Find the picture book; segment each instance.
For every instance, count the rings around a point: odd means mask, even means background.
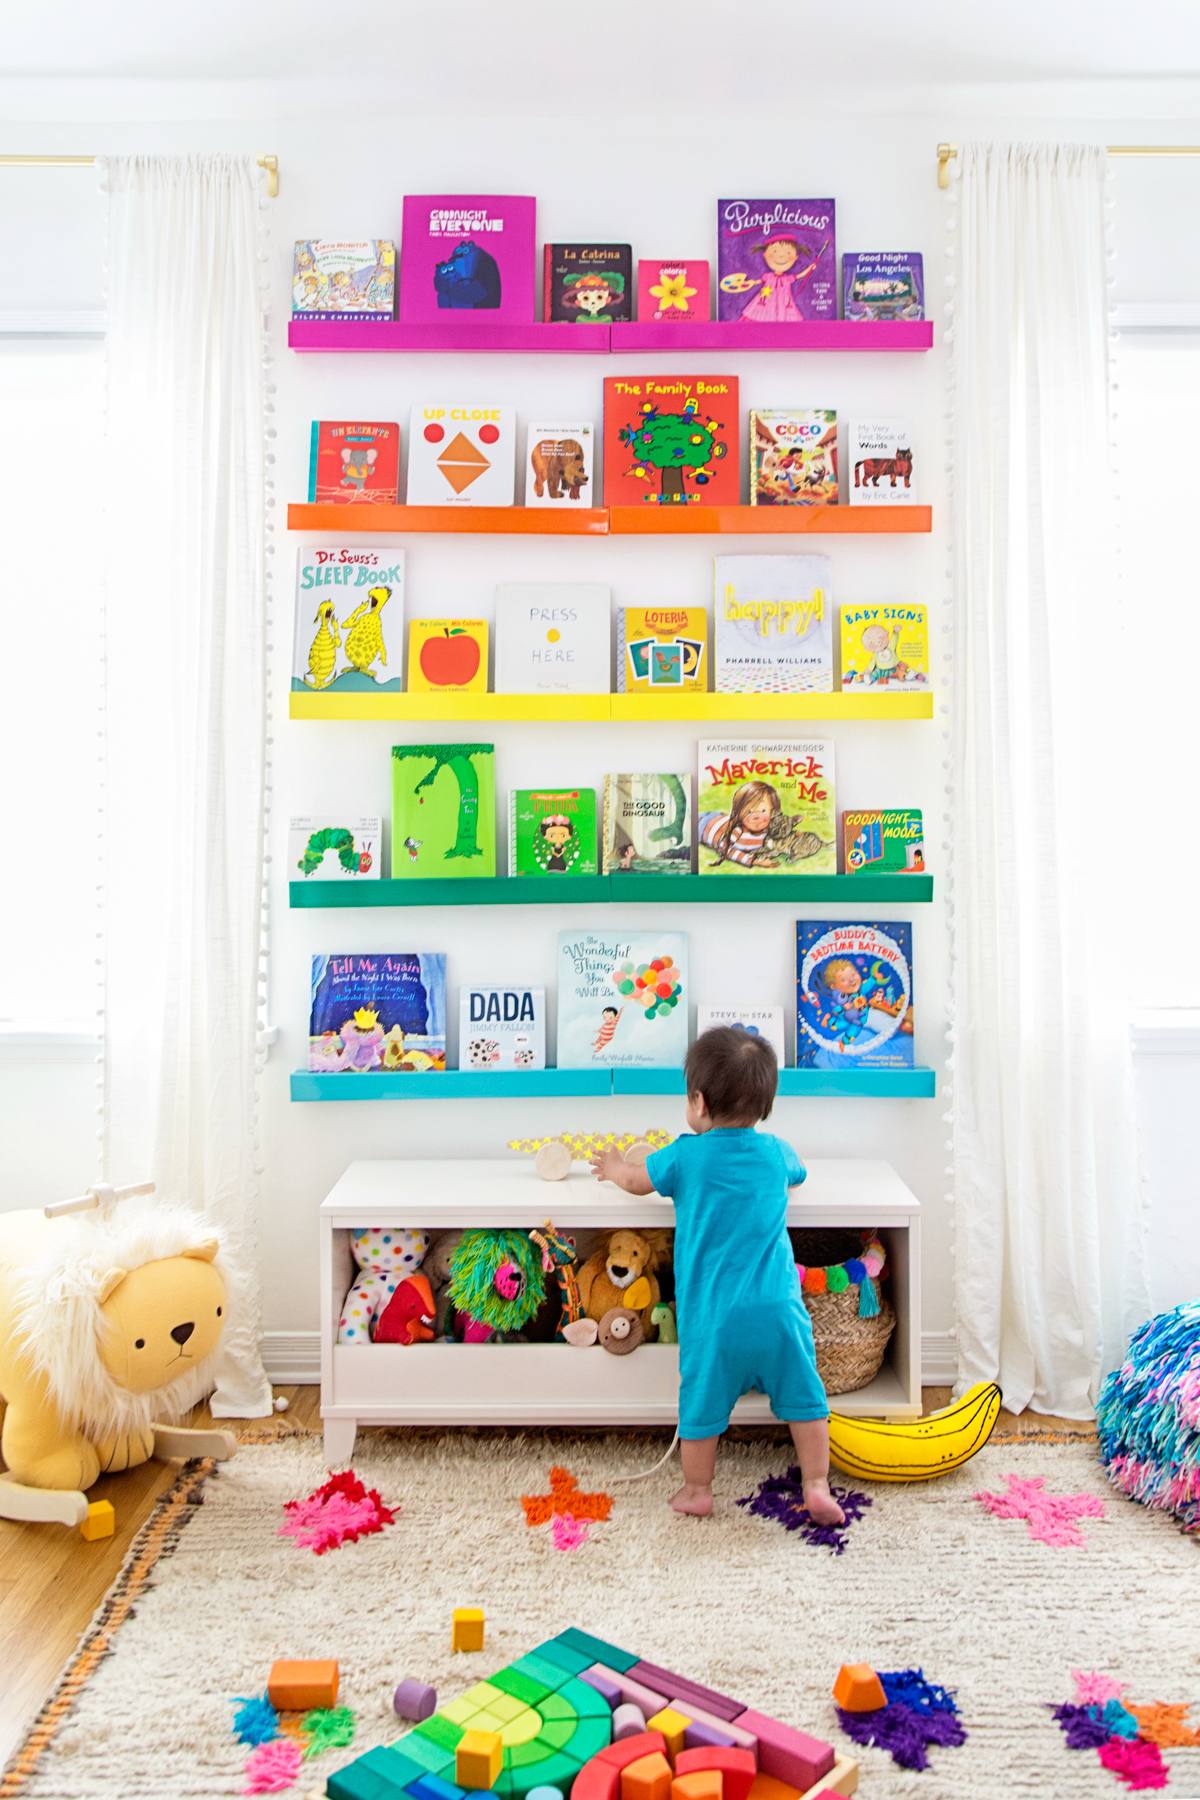
[[[516,437],[515,410],[512,406],[460,403],[433,403],[412,407],[406,496],[408,505],[513,506]]]
[[[457,323],[470,313],[494,323],[531,324],[534,320],[536,233],[536,200],[532,197],[484,195],[427,195],[404,197],[400,273],[399,318],[405,324]]]
[[[509,876],[566,874],[584,876],[598,875],[596,798],[593,790],[559,786],[511,790],[509,798],[508,867]]]
[[[876,923],[808,920],[797,923],[797,1068],[844,1069],[852,1067],[912,1068],[913,1060],[912,926],[905,922]]]
[[[604,499],[606,505],[678,504],[737,505],[740,499],[738,380],[732,376],[648,376],[608,377],[604,382]]]
[[[496,872],[495,837],[494,753],[492,744],[472,743],[393,746],[392,879],[495,877]]]
[[[539,986],[466,986],[460,987],[459,1044],[459,1069],[477,1071],[545,1069],[545,990]]]
[[[751,323],[796,323],[837,318],[837,271],[834,200],[790,199],[768,200],[731,199],[718,201],[718,319]]]
[[[644,608],[621,608],[618,613],[617,650],[617,691],[623,693],[645,691],[707,692],[708,680],[707,657],[707,613],[704,607],[660,606]]]
[[[628,933],[559,932],[557,1067],[573,1069],[596,1067],[682,1067],[687,1052],[688,1018],[687,936],[681,932],[659,930]]]
[[[641,323],[677,323],[708,322],[711,318],[710,270],[708,261],[689,259],[681,260],[643,259],[638,262],[637,317]]]
[[[907,422],[892,420],[852,421],[849,430],[849,449],[847,463],[849,502],[853,505],[899,505],[917,503],[918,495],[914,484],[913,434]]]
[[[702,741],[698,747],[697,801],[700,874],[837,874],[833,742],[788,740],[777,742]]]
[[[632,320],[632,250],[629,244],[545,244],[543,259],[543,318],[545,322],[626,322]]]
[[[444,691],[485,693],[488,688],[488,622],[484,619],[434,618],[411,620],[409,629],[408,688],[409,693]]]
[[[390,545],[378,548],[359,544],[328,544],[314,547],[302,546],[298,552],[292,690],[327,693],[402,691],[402,654],[404,638],[404,551]]]
[[[603,873],[687,875],[691,872],[690,775],[640,773],[605,775],[603,805]]]
[[[556,583],[506,583],[496,586],[495,692],[500,693],[578,694],[610,692],[611,589],[605,584],[560,582]]]
[[[525,471],[524,505],[529,506],[558,506],[566,510],[597,507],[600,503],[594,472],[594,429],[591,422],[529,423]]]
[[[779,693],[832,692],[834,676],[830,558],[821,554],[733,555],[715,557],[715,691]]]
[[[353,319],[368,322],[390,322],[394,309],[395,248],[392,239],[371,240],[302,240],[295,243],[293,282],[293,316],[313,320]]]
[[[920,253],[889,252],[885,253],[846,253],[843,257],[843,306],[845,319],[857,321],[897,320],[920,320],[924,318],[923,258]]]
[[[700,1004],[697,1009],[697,1037],[710,1029],[731,1027],[745,1031],[748,1035],[762,1038],[774,1048],[779,1068],[785,1067],[784,1007],[780,1006],[756,1007],[729,1007]]]
[[[436,1072],[445,1071],[445,955],[441,953],[338,954],[312,957],[310,1029],[308,1068],[313,1073]]]
[[[843,815],[843,836],[846,874],[866,871],[874,873],[925,872],[922,814],[920,810],[888,811],[846,811]]]
[[[355,816],[347,809],[346,813],[296,816],[289,818],[288,875],[292,881],[314,878],[322,881],[377,879],[381,876],[382,822],[379,816]]]
[[[308,503],[390,505],[397,504],[400,434],[396,423],[361,423],[338,421],[314,421],[311,425]]]
[[[929,691],[927,609],[923,604],[842,607],[841,612],[841,691],[872,689],[892,691]]]
[[[751,410],[749,417],[750,445],[750,505],[838,504],[838,452],[836,411],[823,409],[809,410]]]

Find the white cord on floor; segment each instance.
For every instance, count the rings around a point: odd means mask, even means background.
[[[677,1427],[672,1441],[666,1453],[650,1468],[640,1473],[625,1477],[611,1478],[615,1484],[624,1483],[645,1479],[657,1472],[667,1463],[673,1454],[679,1441],[679,1431]]]

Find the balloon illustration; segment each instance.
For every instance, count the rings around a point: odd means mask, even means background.
[[[625,962],[612,971],[611,978],[618,991],[625,999],[641,1006],[648,1020],[660,1014],[666,1017],[679,1002],[682,984],[681,974],[668,955],[641,965]]]

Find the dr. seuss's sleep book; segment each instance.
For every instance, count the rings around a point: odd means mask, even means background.
[[[927,609],[923,604],[851,605],[841,609],[841,683],[843,691],[877,690],[882,691],[929,692]]]
[[[367,322],[387,322],[392,319],[394,307],[395,250],[393,240],[302,240],[295,243],[293,283],[293,317],[319,321],[349,320]]]
[[[846,1069],[852,1067],[911,1068],[913,1064],[912,927],[904,922],[875,923],[809,920],[797,923],[797,1068]]]
[[[430,195],[404,197],[401,251],[399,317],[404,324],[467,324],[473,316],[494,323],[533,324],[537,205],[533,197],[485,195]]]
[[[846,461],[850,505],[914,505],[919,497],[914,475],[913,434],[908,423],[900,420],[855,420],[850,424]]]
[[[830,557],[800,553],[796,555],[736,555],[715,557],[714,648],[716,692],[809,693],[832,692],[834,676]]]
[[[516,428],[514,407],[459,397],[412,406],[406,496],[408,505],[507,506],[513,505]]]
[[[309,1069],[310,1073],[437,1072],[445,1070],[445,957],[443,953],[380,953],[312,956]]]
[[[787,740],[778,742],[702,741],[698,747],[697,803],[700,874],[836,874],[837,869],[833,742]]]
[[[686,933],[661,930],[629,933],[560,932],[558,939],[558,1007],[557,1062],[558,1068],[629,1067],[681,1067],[686,1056],[689,995]]]
[[[566,786],[511,790],[509,800],[508,870],[510,876],[598,875],[596,798],[593,790]]]
[[[696,1037],[709,1030],[720,1028],[740,1029],[769,1043],[775,1052],[779,1068],[785,1067],[784,1007],[780,1006],[720,1006],[701,1003],[697,1008]]]
[[[376,879],[381,877],[381,820],[378,815],[360,816],[347,809],[344,813],[292,816],[289,822],[288,853],[288,876],[291,881],[342,881]]]
[[[691,871],[690,775],[638,773],[605,775],[603,810],[603,873],[609,873],[688,875]]]
[[[875,253],[846,253],[843,257],[843,302],[845,319],[852,321],[920,320],[924,318],[923,260],[920,253],[879,252]]]
[[[545,322],[611,323],[632,321],[632,250],[629,244],[545,244],[543,256],[543,317]]]
[[[637,314],[639,323],[675,323],[708,322],[711,317],[710,275],[708,262],[694,259],[641,259],[638,264],[638,297]]]
[[[618,615],[617,654],[618,692],[707,692],[707,611],[704,607],[666,606],[620,608]]]
[[[314,421],[311,426],[308,500],[310,504],[393,505],[397,504],[400,436],[398,425],[392,422]]]
[[[925,869],[922,814],[920,810],[887,811],[879,810],[845,811],[843,818],[843,833],[846,873],[923,873]]]
[[[707,376],[635,376],[604,379],[604,500],[606,505],[738,505],[740,498],[738,386],[737,377]]]
[[[495,857],[494,749],[491,744],[463,743],[394,746],[392,752],[393,798],[391,879],[494,877],[496,872]]]
[[[497,693],[559,694],[608,694],[610,690],[610,635],[611,589],[602,583],[501,583],[496,588],[496,646],[494,687]]]
[[[796,323],[837,318],[837,268],[835,234],[835,206],[833,200],[775,199],[730,199],[718,201],[718,319],[751,323]]]
[[[545,991],[541,986],[461,986],[460,991],[459,1036],[459,1069],[475,1071],[508,1071],[545,1068]]]
[[[359,544],[329,544],[299,549],[297,558],[296,606],[291,691],[338,694],[401,692],[404,631],[404,550],[389,546],[376,548]]]
[[[594,468],[595,431],[590,421],[530,422],[527,430],[524,493],[525,506],[557,507],[561,510],[598,507],[600,503]]]
[[[838,504],[838,448],[836,411],[825,409],[751,410],[749,417],[751,467],[750,472],[750,505]]]

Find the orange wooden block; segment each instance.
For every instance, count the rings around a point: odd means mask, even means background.
[[[653,1752],[626,1766],[621,1772],[621,1800],[670,1800],[673,1776],[670,1764],[662,1752]]]
[[[647,1757],[654,1752],[665,1753],[666,1744],[661,1732],[648,1732],[618,1741],[596,1753],[596,1758],[621,1770],[630,1765]]]
[[[317,1708],[331,1708],[336,1705],[339,1682],[339,1667],[336,1660],[278,1660],[272,1666],[267,1687],[269,1701],[279,1711],[299,1711]]]
[[[704,1770],[676,1776],[671,1785],[670,1800],[723,1800],[723,1780],[720,1770]]]
[[[466,1652],[481,1651],[484,1646],[485,1617],[481,1608],[456,1608],[452,1616],[452,1650]]]
[[[760,1773],[756,1777],[749,1790],[748,1800],[800,1800],[801,1790],[770,1776]]]
[[[456,1785],[469,1790],[491,1790],[500,1774],[502,1766],[502,1743],[499,1733],[468,1728],[458,1743],[456,1749]]]
[[[685,1749],[675,1760],[676,1778],[699,1772],[720,1771],[722,1778],[724,1800],[748,1800],[748,1796],[757,1774],[755,1759],[751,1752],[738,1748],[701,1746],[694,1749]]]
[[[95,1541],[115,1534],[115,1513],[111,1503],[107,1501],[89,1503],[87,1516],[79,1526],[81,1536],[87,1541]]]
[[[873,1711],[883,1707],[888,1703],[878,1675],[866,1664],[844,1665],[840,1669],[833,1688],[833,1697],[838,1705],[846,1711],[855,1712]]]

